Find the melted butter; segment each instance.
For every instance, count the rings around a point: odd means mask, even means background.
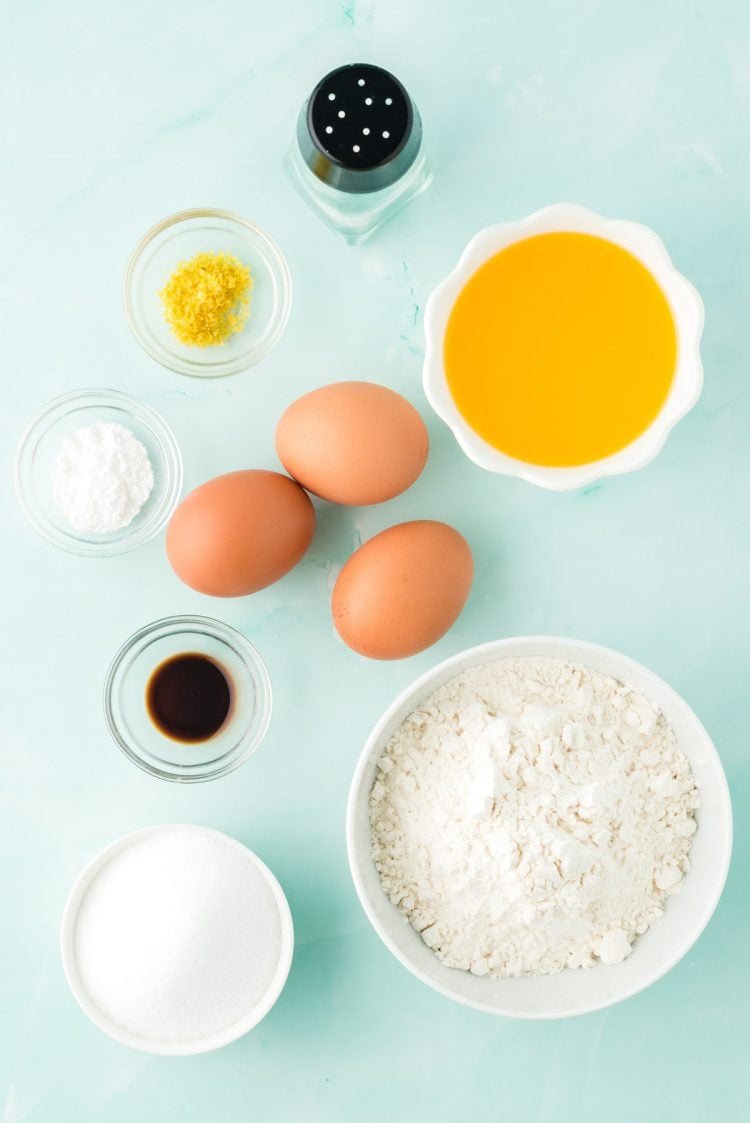
[[[448,384],[457,407],[469,425],[493,447],[519,460],[545,466],[575,466],[602,459],[634,441],[654,420],[669,393],[675,371],[677,344],[674,322],[666,297],[650,272],[631,253],[600,237],[572,232],[538,235],[513,244],[484,263],[461,290],[449,319],[444,343],[444,360]]]

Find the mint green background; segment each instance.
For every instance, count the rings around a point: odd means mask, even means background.
[[[747,1119],[748,939],[748,578],[750,238],[750,18],[745,0],[575,0],[571,3],[424,0],[255,2],[6,0],[1,9],[0,332],[5,393],[2,414],[3,618],[1,711],[3,893],[0,1082],[6,1100],[2,1123],[186,1123],[519,1120],[541,1123]],[[343,836],[344,803],[354,763],[372,723],[399,690],[436,661],[480,641],[535,632],[559,633],[609,644],[650,665],[686,697],[712,732],[730,778],[736,816],[736,852],[726,894],[704,937],[668,978],[618,1008],[572,1021],[537,1025],[497,1019],[456,1006],[416,982],[388,953],[366,923],[349,880]],[[576,494],[548,494],[522,483],[485,474],[466,461],[421,394],[422,311],[427,295],[478,228],[563,199],[653,226],[706,301],[705,392],[649,468]],[[184,588],[168,569],[161,541],[102,563],[70,557],[47,546],[24,524],[9,489],[12,449],[22,424],[46,399],[79,385],[112,385],[144,398],[172,423],[184,450],[188,488],[226,469],[275,466],[274,421],[295,395],[327,381],[349,376],[380,379],[411,397],[428,419],[434,449],[423,477],[404,497],[370,510],[322,509],[311,553],[287,579],[250,599],[216,603]],[[78,869],[107,842],[139,826],[172,820],[205,823],[246,841],[271,865],[288,893],[297,929],[296,961],[280,1002],[256,1032],[217,1054],[183,1060],[155,1059],[127,1051],[100,1035],[75,1006],[61,974],[56,936],[62,904]],[[278,239],[290,261],[296,296],[288,333],[270,359],[248,374],[210,385],[185,379],[153,365],[130,337],[120,307],[121,273],[131,246],[153,221],[190,204],[225,206],[255,219]],[[137,626],[161,615],[192,611],[217,615],[245,631],[269,662],[276,707],[268,738],[251,763],[223,781],[185,789],[160,783],[135,770],[108,740],[99,703],[102,677],[114,648]],[[302,97],[327,68],[352,60],[375,60],[400,74],[420,105],[437,175],[432,189],[368,246],[350,251],[308,212],[278,168]],[[327,602],[337,568],[361,540],[402,519],[422,516],[453,521],[474,546],[478,572],[469,605],[456,627],[431,652],[391,666],[364,662],[336,641]]]

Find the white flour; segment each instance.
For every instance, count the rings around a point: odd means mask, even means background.
[[[78,429],[63,440],[56,463],[53,490],[55,502],[74,528],[83,533],[108,533],[128,526],[150,496],[154,482],[153,470],[145,448],[129,429],[117,423],[98,422],[88,427]]]
[[[630,953],[632,942],[662,914],[666,897],[678,889],[688,862],[699,799],[690,768],[663,716],[639,692],[593,670],[550,658],[506,659],[470,669],[442,686],[408,717],[390,741],[380,761],[369,801],[373,855],[384,890],[446,965],[490,976],[552,974],[570,968],[619,963]]]

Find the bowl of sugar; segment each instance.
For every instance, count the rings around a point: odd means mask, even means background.
[[[369,921],[392,954],[421,981],[458,1003],[499,1015],[529,1019],[552,1019],[593,1012],[622,1001],[656,982],[686,954],[711,918],[723,888],[731,856],[732,816],[727,784],[716,749],[694,712],[663,680],[630,658],[591,643],[544,636],[504,639],[467,650],[434,667],[404,691],[383,714],[364,747],[351,784],[347,816],[348,856],[355,887]]]
[[[61,927],[61,952],[66,978],[79,1005],[99,1029],[121,1044],[146,1053],[180,1056],[209,1052],[233,1042],[255,1027],[269,1012],[284,988],[292,960],[294,939],[291,913],[281,886],[266,865],[244,845],[222,833],[203,827],[179,824],[154,826],[132,832],[107,846],[83,869],[66,902]]]

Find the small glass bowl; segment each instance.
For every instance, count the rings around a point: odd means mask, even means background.
[[[292,294],[291,280],[286,260],[276,243],[259,227],[238,215],[222,210],[199,208],[180,212],[163,220],[146,233],[132,252],[124,275],[123,296],[126,316],[130,327],[141,346],[156,361],[175,372],[196,377],[219,377],[238,373],[250,367],[267,355],[283,333],[290,314]],[[181,344],[173,334],[166,320],[159,293],[179,263],[202,252],[233,254],[250,269],[254,281],[247,324],[223,345],[201,348]]]
[[[107,725],[115,741],[128,758],[141,769],[161,779],[185,783],[213,780],[238,768],[255,751],[267,731],[272,707],[271,684],[265,664],[256,650],[240,633],[220,621],[198,616],[176,616],[157,621],[142,628],[127,640],[116,654],[107,673],[104,689],[104,708]],[[213,659],[225,670],[230,681],[232,696],[229,715],[217,734],[203,742],[187,743],[171,739],[154,725],[147,711],[146,690],[153,671],[167,659],[183,653],[199,653]]]
[[[83,556],[104,557],[124,553],[148,541],[166,525],[178,502],[182,485],[182,460],[178,444],[170,428],[154,410],[130,396],[108,389],[82,389],[65,394],[48,403],[30,420],[18,441],[14,463],[14,485],[21,508],[30,523],[44,539],[63,550]],[[56,505],[53,494],[55,464],[63,439],[74,431],[98,422],[117,423],[129,429],[145,447],[154,472],[154,486],[150,497],[136,516],[126,527],[106,534],[81,532],[75,529]]]

